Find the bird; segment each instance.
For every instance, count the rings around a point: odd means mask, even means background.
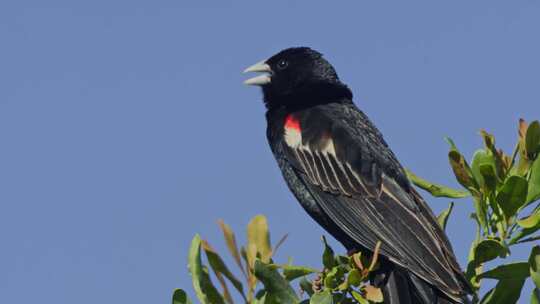
[[[410,183],[404,169],[379,131],[364,112],[354,104],[352,91],[339,78],[334,68],[319,52],[308,47],[292,47],[281,51],[274,55],[245,69],[244,73],[256,72],[261,74],[247,80],[243,83],[261,87],[266,113],[267,129],[266,134],[270,147],[288,187],[305,211],[325,230],[337,240],[350,252],[361,251],[373,252],[380,241],[380,268],[370,279],[381,289],[386,304],[469,303],[472,290],[457,261],[450,242],[426,202]]]

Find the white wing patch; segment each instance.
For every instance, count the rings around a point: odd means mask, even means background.
[[[296,128],[289,128],[285,127],[284,134],[284,138],[287,145],[292,148],[295,149],[301,146],[302,144],[302,137],[301,130],[300,130]]]

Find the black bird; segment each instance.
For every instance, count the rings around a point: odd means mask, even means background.
[[[317,51],[304,47],[285,49],[264,61],[247,68],[244,72],[263,72],[259,76],[246,80],[245,84],[262,86],[266,109],[267,135],[270,146],[289,188],[311,217],[350,251],[361,250],[373,251],[377,242],[382,241],[380,252],[382,257],[381,270],[371,280],[382,289],[386,303],[468,303],[470,288],[456,260],[450,243],[427,204],[411,185],[402,167],[380,133],[365,114],[354,105],[351,90],[340,80],[333,67]]]

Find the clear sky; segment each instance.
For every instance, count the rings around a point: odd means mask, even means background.
[[[242,85],[242,69],[288,46],[310,46],[323,52],[355,94],[355,101],[376,123],[404,165],[428,179],[455,186],[446,158],[448,148],[442,137],[450,135],[468,156],[482,144],[477,132],[483,127],[496,134],[500,147],[512,150],[518,118],[540,119],[540,1],[236,1],[234,5],[219,1],[46,1],[2,0],[0,10],[0,303],[168,303],[174,287],[192,288],[185,261],[191,237],[198,232],[220,250],[226,250],[215,220],[222,218],[242,234],[245,224],[257,213],[267,214],[275,240],[287,232],[291,234],[277,258],[280,262],[292,255],[298,263],[319,266],[321,230],[304,212],[286,188],[266,143],[264,113],[260,90]],[[473,210],[470,201],[458,201],[449,225],[449,235],[463,266],[474,228],[466,215]],[[436,214],[447,206],[448,200],[428,199]],[[523,258],[528,252],[517,252]]]

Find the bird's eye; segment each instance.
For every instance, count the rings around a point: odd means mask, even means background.
[[[286,68],[287,68],[288,64],[289,63],[285,60],[280,60],[277,65],[278,68],[282,70]]]

